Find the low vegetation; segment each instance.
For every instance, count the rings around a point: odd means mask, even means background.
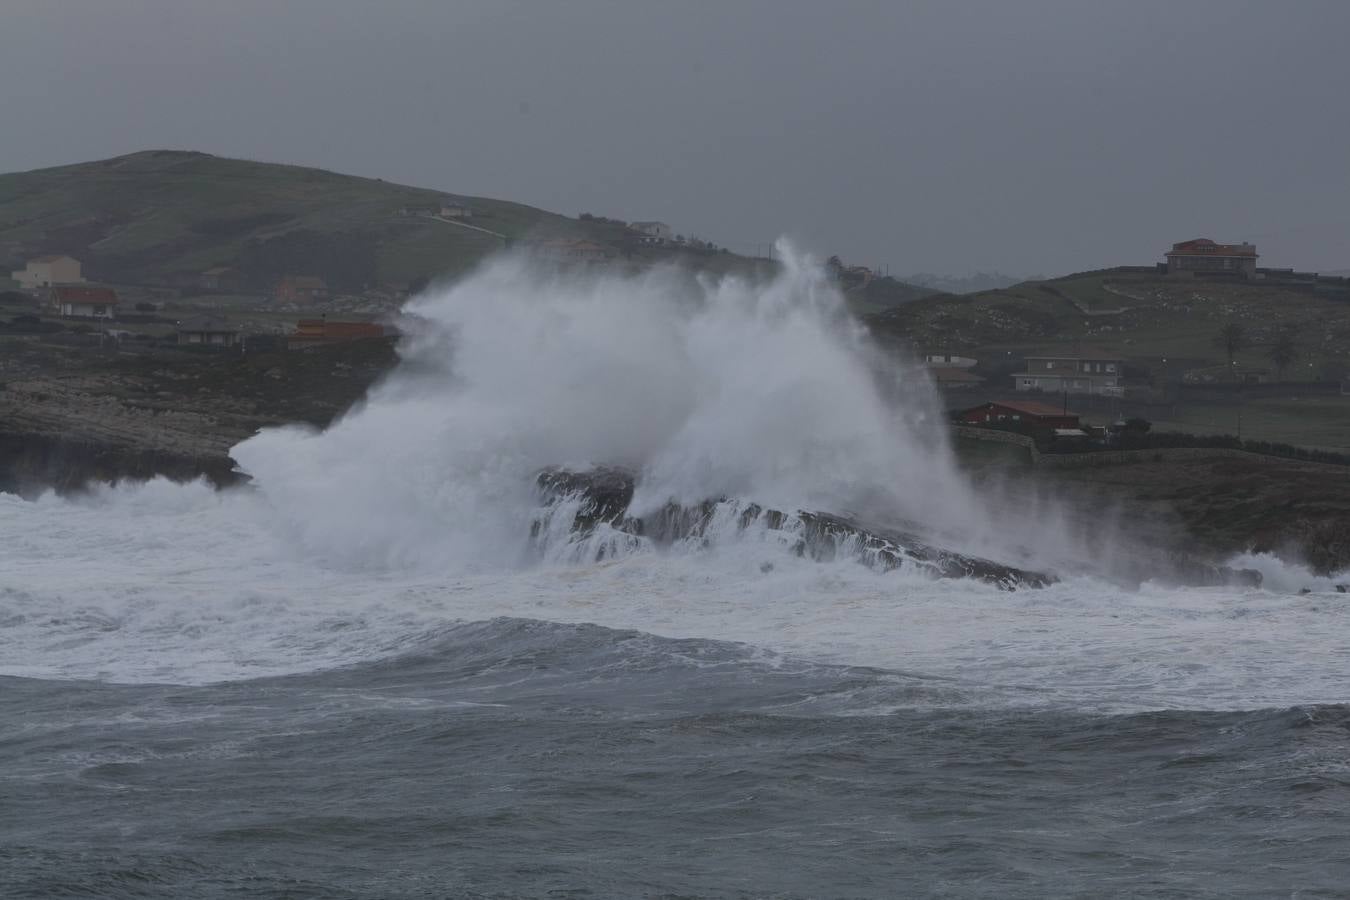
[[[521,204],[480,197],[457,198],[473,208],[472,229],[422,216],[400,215],[403,210],[437,208],[446,193],[308,168],[221,158],[202,153],[175,151],[147,151],[100,161],[0,176],[0,245],[6,248],[5,268],[18,268],[27,257],[62,252],[80,258],[90,278],[122,283],[153,283],[188,277],[217,266],[239,266],[250,278],[270,278],[280,271],[317,275],[340,285],[399,283],[446,269],[463,269],[506,241],[537,235],[593,236],[594,226]],[[439,267],[427,272],[428,257]]]

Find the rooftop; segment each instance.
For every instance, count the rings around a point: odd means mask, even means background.
[[[1174,244],[1171,250],[1167,252],[1165,256],[1182,255],[1204,255],[1258,257],[1255,245],[1247,243],[1233,244],[1220,244],[1206,238],[1199,238]]]
[[[58,285],[51,288],[56,302],[84,303],[114,305],[119,302],[117,295],[111,288],[80,285]]]
[[[1066,412],[1062,407],[1036,401],[1009,400],[1007,401],[992,401],[974,408],[981,408],[985,406],[998,406],[1033,416],[1042,417],[1053,417],[1074,416],[1078,414],[1071,412]]]

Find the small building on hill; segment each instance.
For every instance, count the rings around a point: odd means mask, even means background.
[[[236,327],[222,317],[207,315],[200,315],[181,320],[178,324],[176,331],[178,344],[188,346],[209,346],[225,348],[236,347],[240,342],[240,334]]]
[[[1234,244],[1220,244],[1206,238],[1200,238],[1174,244],[1166,254],[1166,270],[1168,274],[1193,275],[1199,273],[1240,273],[1249,277],[1255,277],[1257,256],[1255,244],[1246,243]]]
[[[661,245],[672,239],[672,228],[665,223],[656,221],[641,221],[628,224],[629,229],[636,232],[638,243]]]
[[[282,278],[275,291],[275,298],[278,303],[302,304],[316,302],[327,299],[329,291],[326,283],[320,278],[316,276],[303,276],[289,275]]]
[[[25,290],[38,290],[60,284],[78,284],[84,281],[81,272],[81,265],[79,261],[66,255],[46,255],[28,261],[24,269],[13,271],[10,276]]]
[[[993,401],[959,411],[955,416],[957,424],[1010,430],[1044,439],[1052,439],[1082,430],[1079,415],[1060,407],[1038,401]]]
[[[52,286],[48,293],[48,307],[61,317],[103,319],[110,320],[115,319],[119,299],[114,289],[98,286],[65,284]]]
[[[322,318],[299,320],[294,331],[288,336],[287,343],[289,350],[303,349],[330,344],[359,340],[385,337],[388,332],[385,327],[377,323],[348,321],[338,321]]]
[[[471,218],[473,215],[473,209],[467,205],[461,203],[450,201],[446,201],[440,206],[439,213],[440,217],[456,219]]]
[[[1025,361],[1025,371],[1012,374],[1015,389],[1019,391],[1040,391],[1052,393],[1071,393],[1116,396],[1123,394],[1124,359],[1112,351],[1087,349],[1051,355],[1028,356]]]

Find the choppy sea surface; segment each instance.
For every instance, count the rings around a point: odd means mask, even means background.
[[[1014,594],[963,581],[932,582],[789,558],[773,547],[743,546],[691,555],[648,554],[602,564],[463,577],[363,575],[298,558],[257,522],[262,506],[248,493],[154,483],[74,500],[0,498],[5,556],[0,583],[0,897],[865,897],[934,896],[1347,897],[1350,875],[1350,671],[1344,594],[1149,588],[1129,593],[1086,579]]]

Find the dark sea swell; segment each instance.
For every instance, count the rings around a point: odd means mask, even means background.
[[[811,664],[711,640],[666,640],[642,633],[504,618],[440,630],[393,659],[299,676],[191,687],[0,678],[0,897],[1040,897],[1350,897],[1350,709],[1340,705],[1244,712],[1170,711],[1115,716],[1008,704],[972,686],[888,671]]]

